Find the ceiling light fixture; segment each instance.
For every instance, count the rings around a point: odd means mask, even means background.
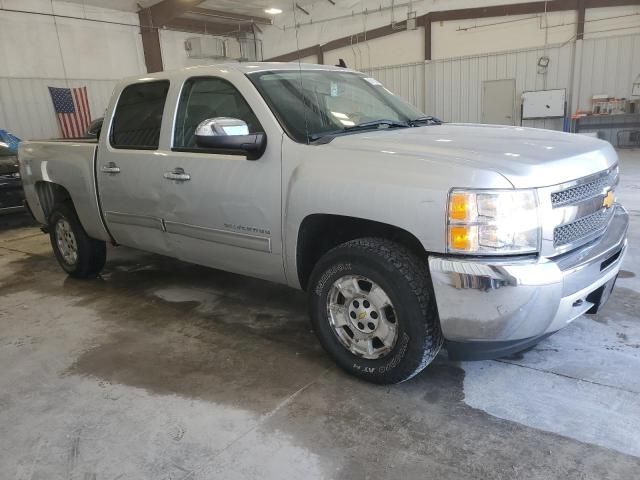
[[[282,12],[282,10],[278,8],[270,7],[272,8],[265,9],[264,12],[268,14],[273,15],[281,14]]]

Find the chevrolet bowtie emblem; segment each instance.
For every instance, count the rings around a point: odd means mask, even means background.
[[[606,195],[603,200],[603,207],[608,209],[609,208],[614,205],[615,200],[615,196],[613,192],[614,191],[609,191]]]
[[[358,320],[362,320],[366,316],[366,312],[360,312],[360,314],[358,316]]]

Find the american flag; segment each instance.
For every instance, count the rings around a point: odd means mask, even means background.
[[[62,133],[62,138],[76,138],[83,137],[91,121],[90,111],[86,87],[74,88],[66,88],[48,87],[52,98],[53,104]]]

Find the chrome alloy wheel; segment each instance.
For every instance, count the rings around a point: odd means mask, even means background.
[[[70,265],[75,265],[78,259],[78,248],[75,236],[70,225],[66,219],[60,218],[56,224],[55,229],[55,235],[58,248],[63,257],[65,262]]]
[[[366,359],[378,359],[388,354],[394,348],[398,335],[396,312],[388,296],[382,288],[374,282],[363,276],[348,275],[340,278],[334,282],[329,291],[327,298],[327,309],[330,323],[336,335],[344,347],[348,349],[353,354]]]

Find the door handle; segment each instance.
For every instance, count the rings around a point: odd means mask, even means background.
[[[109,163],[101,168],[102,173],[117,174],[121,172],[120,168],[113,162],[109,162]]]
[[[192,178],[189,174],[185,173],[184,169],[180,167],[176,167],[173,171],[164,173],[163,176],[166,179],[178,181],[188,181]]]

